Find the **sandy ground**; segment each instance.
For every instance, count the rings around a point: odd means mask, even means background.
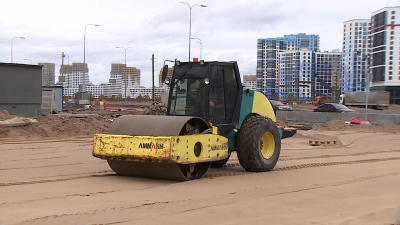
[[[315,110],[313,109],[317,107],[312,104],[295,104],[293,105],[288,105],[294,110]],[[400,111],[400,105],[390,105],[386,110],[393,110]],[[366,108],[364,107],[348,107],[351,109],[356,110],[361,110]],[[367,109],[372,112],[376,110],[374,109]]]
[[[92,137],[32,138],[28,139],[16,136],[0,138],[0,224],[190,224],[375,224],[400,224],[400,140],[398,127],[393,128],[390,133],[369,129],[361,130],[353,126],[343,128],[340,121],[327,126],[320,126],[308,131],[301,130],[294,137],[283,140],[280,160],[274,170],[266,173],[248,173],[241,168],[234,154],[225,168],[210,169],[204,178],[186,182],[167,181],[117,176],[111,170],[106,161],[95,158],[91,155]],[[309,146],[309,140],[337,141],[337,145]]]

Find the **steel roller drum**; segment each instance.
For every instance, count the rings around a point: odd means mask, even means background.
[[[197,117],[177,116],[164,116],[142,115],[128,115],[120,117],[113,122],[109,129],[108,134],[119,134],[137,136],[170,136],[189,135],[186,131],[187,124],[197,128],[200,133],[207,129],[208,127],[207,123],[202,119]],[[210,162],[185,165],[183,164],[167,163],[143,162],[112,160],[107,160],[113,171],[120,175],[137,177],[163,179],[183,181],[200,178],[204,175],[210,166]]]

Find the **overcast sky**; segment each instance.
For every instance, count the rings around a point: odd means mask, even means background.
[[[189,7],[176,1],[166,0],[79,0],[58,1],[52,0],[0,0],[0,62],[11,62],[11,38],[16,37],[25,37],[26,39],[13,39],[13,62],[26,64],[42,62],[56,63],[56,77],[58,77],[62,51],[69,56],[69,63],[83,62],[84,29],[86,24],[97,24],[101,26],[87,26],[86,35],[86,62],[88,63],[90,80],[95,84],[108,82],[111,63],[124,63],[124,50],[115,47],[133,47],[127,50],[127,66],[141,69],[141,86],[151,87],[151,54],[155,55],[156,86],[158,82],[158,73],[165,60],[177,59],[183,61],[188,61],[189,13]],[[281,37],[285,35],[301,33],[320,35],[320,47],[321,51],[341,48],[343,21],[355,19],[369,19],[372,12],[387,6],[400,6],[400,0],[337,0],[333,1],[319,0],[195,0],[186,0],[190,5],[202,4],[208,7],[192,7],[192,37],[200,38],[202,42],[202,56],[205,61],[237,61],[241,75],[256,74],[256,44],[258,38]],[[192,39],[191,57],[200,57],[200,45]],[[64,64],[68,63],[67,56]]]

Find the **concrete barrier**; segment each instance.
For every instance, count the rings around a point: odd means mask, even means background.
[[[350,118],[354,117],[365,119],[365,113],[355,112],[357,113],[330,113],[324,112],[302,111],[277,111],[277,116],[283,117],[289,121],[303,122],[314,123],[324,123],[333,120],[339,120],[350,121]],[[400,114],[394,114],[372,113],[367,113],[367,119],[371,121],[372,124],[380,125],[395,124],[400,125]]]

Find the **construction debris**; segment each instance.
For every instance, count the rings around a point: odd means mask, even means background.
[[[337,144],[336,141],[327,141],[313,140],[309,140],[309,145],[313,146],[328,145],[335,145]]]
[[[160,102],[153,102],[149,107],[149,108],[145,110],[144,114],[147,115],[166,115],[167,110],[167,106],[164,104]]]
[[[0,127],[12,127],[25,126],[33,123],[37,123],[39,122],[35,119],[26,118],[22,117],[15,117],[7,120],[1,121],[0,122]]]

